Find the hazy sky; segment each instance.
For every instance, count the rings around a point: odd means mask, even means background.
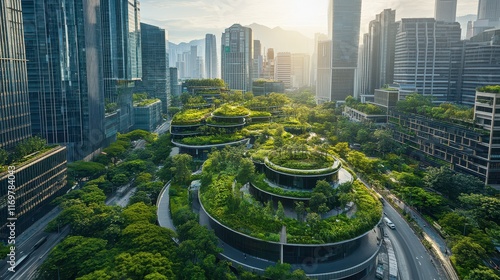
[[[141,0],[141,21],[160,26],[168,31],[170,41],[177,43],[203,38],[206,33],[213,33],[219,39],[223,30],[235,23],[246,25],[257,23],[273,28],[279,26],[285,29],[298,31],[312,38],[315,32],[327,33],[327,16],[328,0]],[[366,33],[369,21],[375,18],[376,14],[387,8],[391,8],[396,10],[397,19],[409,17],[434,17],[434,0],[364,0],[362,9],[361,32]],[[457,16],[477,13],[478,0],[458,0]]]

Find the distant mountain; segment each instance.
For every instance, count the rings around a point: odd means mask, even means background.
[[[465,39],[466,34],[467,30],[467,25],[468,21],[474,21],[477,19],[477,15],[470,14],[468,15],[460,16],[456,18],[456,21],[460,23],[462,31],[461,35],[462,39]]]
[[[285,30],[280,27],[270,28],[266,26],[255,23],[250,24],[252,25],[246,26],[252,28],[254,40],[260,40],[261,42],[263,55],[265,56],[264,49],[273,48],[275,53],[280,52],[303,53],[312,54],[314,44],[314,40],[305,36],[300,33],[296,31]]]

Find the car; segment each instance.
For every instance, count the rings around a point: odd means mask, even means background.
[[[387,226],[392,229],[395,229],[395,226],[389,218],[385,217],[384,216],[384,221]]]

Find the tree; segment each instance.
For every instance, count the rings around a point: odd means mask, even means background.
[[[4,149],[0,149],[0,166],[4,165],[7,162],[9,155]]]
[[[20,143],[16,145],[15,150],[15,155],[17,159],[19,159],[34,152],[39,151],[46,147],[46,140],[40,137],[36,136],[32,137],[31,137],[24,140]]]
[[[154,277],[156,275],[161,275],[166,276],[167,279],[173,279],[174,275],[172,268],[173,264],[170,260],[158,253],[154,254],[147,252],[139,252],[139,253],[132,255],[128,253],[123,253],[117,256],[115,260],[116,269],[111,273],[118,279],[129,279],[140,280]]]
[[[104,165],[99,163],[94,162],[76,161],[67,165],[68,175],[80,182],[86,178],[96,178],[103,174],[106,170]]]
[[[137,222],[144,222],[155,223],[156,219],[156,215],[155,206],[149,206],[142,202],[139,202],[128,206],[123,210],[122,215],[124,218],[126,224],[131,224]]]
[[[304,218],[306,214],[306,209],[303,201],[299,201],[298,203],[296,200],[295,205],[295,211],[297,215],[297,219],[300,221],[302,221]]]
[[[486,256],[486,251],[480,245],[476,243],[469,237],[464,237],[458,241],[455,246],[452,247],[452,253],[455,255],[451,258],[455,260],[457,265],[466,270],[470,270],[475,268],[482,263],[482,258]]]
[[[483,266],[479,266],[481,267],[475,269],[471,271],[467,277],[466,276],[465,280],[500,280],[500,276],[496,275],[494,271]]]
[[[281,202],[282,201],[278,201],[278,207],[276,213],[276,217],[281,221],[283,221],[285,218],[285,211],[283,206]]]
[[[119,158],[123,156],[126,150],[123,146],[115,142],[116,143],[113,143],[108,147],[104,149],[103,150],[103,154],[104,154],[109,157],[109,158],[113,163],[115,166]]]
[[[152,203],[151,199],[146,192],[142,191],[138,191],[130,198],[129,203],[129,205],[135,204],[136,203],[141,202],[147,205],[152,205]]]
[[[45,279],[49,280],[56,279],[75,279],[79,274],[88,264],[100,251],[104,250],[107,242],[105,240],[97,238],[88,238],[80,236],[70,236],[65,239],[52,250],[43,264],[39,267],[39,279]],[[93,267],[97,270],[103,267]]]
[[[125,184],[129,183],[130,179],[124,174],[117,174],[112,178],[111,183],[112,181],[113,185],[117,187],[125,185]]]
[[[179,155],[175,155],[172,159],[172,167],[170,168],[171,174],[174,174],[173,181],[178,183],[185,184],[190,180],[191,176],[192,157],[190,155],[186,154],[177,154]]]
[[[459,200],[465,208],[470,210],[476,220],[484,224],[488,221],[492,221],[500,225],[500,199],[495,197],[489,197],[484,195],[478,194],[472,194],[468,195],[463,193],[459,198]]]

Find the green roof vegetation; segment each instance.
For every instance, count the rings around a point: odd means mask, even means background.
[[[216,79],[190,79],[185,81],[184,84],[187,87],[221,87],[225,88],[226,86],[225,82],[221,79],[214,78]]]
[[[184,110],[175,114],[172,120],[172,125],[184,125],[195,124],[201,122],[204,118],[208,117],[211,112],[212,112],[212,108],[207,108],[209,109],[190,109]]]
[[[235,116],[233,117],[240,116],[246,116],[250,114],[250,110],[242,106],[238,106],[226,104],[224,104],[213,112],[214,117],[215,116],[224,116],[228,117]]]
[[[379,115],[386,114],[384,110],[377,106],[372,104],[362,103],[356,100],[351,96],[346,97],[346,105],[354,109],[362,112],[368,115]]]
[[[485,86],[477,88],[477,91],[481,92],[492,93],[500,93],[500,85],[487,85],[489,86]]]
[[[146,100],[137,101],[139,102],[134,102],[134,106],[139,107],[145,107],[155,103],[161,100],[159,99],[144,99]]]
[[[243,139],[243,136],[239,134],[231,134],[229,135],[206,135],[202,136],[186,137],[181,140],[180,139],[180,143],[187,145],[197,146],[210,145],[214,145],[235,142]]]

